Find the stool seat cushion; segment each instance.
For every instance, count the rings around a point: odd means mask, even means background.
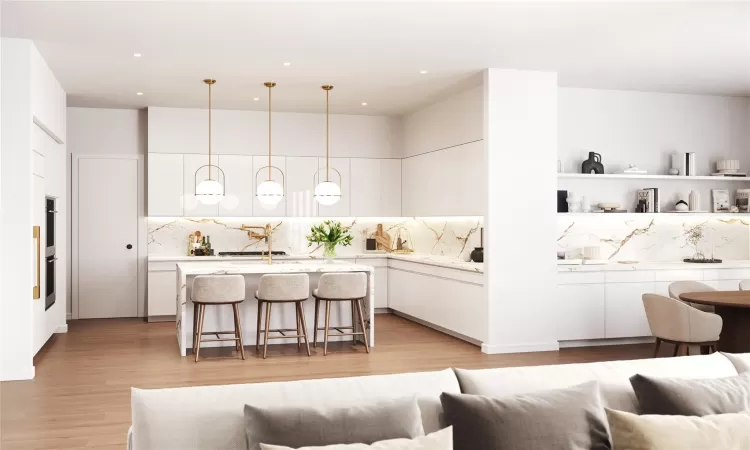
[[[197,303],[214,303],[218,304],[225,303],[239,302],[245,300],[245,283],[243,275],[202,275],[194,277],[191,293],[191,299]]]
[[[310,293],[309,284],[309,276],[305,273],[299,274],[268,274],[261,276],[258,288],[255,295],[259,299],[265,301],[297,301],[308,298]]]
[[[367,291],[367,275],[363,272],[356,272],[352,273],[328,273],[321,275],[317,288],[314,292],[314,296],[327,299],[352,299],[365,298]]]

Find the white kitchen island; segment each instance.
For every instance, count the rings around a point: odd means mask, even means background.
[[[322,273],[363,272],[367,274],[368,289],[364,307],[365,323],[368,328],[370,346],[374,347],[374,268],[366,265],[333,261],[291,261],[283,260],[269,265],[264,261],[217,261],[183,262],[177,264],[177,292],[176,301],[177,311],[176,332],[180,355],[186,356],[188,348],[192,348],[193,305],[190,296],[192,281],[196,275],[210,275],[239,274],[245,276],[246,286],[245,301],[240,304],[240,310],[243,342],[246,347],[254,346],[256,341],[258,301],[254,298],[260,277],[265,274],[306,273],[310,274],[310,290],[314,290]],[[233,329],[233,316],[231,307],[225,305],[207,307],[204,319],[204,332]],[[271,328],[295,328],[296,316],[292,305],[274,305],[271,317]],[[350,325],[351,319],[350,303],[346,302],[337,302],[331,312],[331,327]],[[309,301],[303,303],[306,321],[308,325],[308,337],[312,346],[314,322],[314,301],[311,296]],[[234,346],[233,341],[204,343],[201,347],[222,346]],[[350,337],[336,337],[334,331],[329,338],[329,343],[352,338]],[[296,338],[275,340],[278,343],[296,343]],[[321,316],[320,327],[324,321]]]

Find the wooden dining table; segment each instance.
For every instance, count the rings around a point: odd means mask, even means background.
[[[719,341],[719,350],[734,353],[750,353],[750,291],[708,291],[706,292],[693,292],[681,294],[680,299],[687,302],[713,306],[716,312],[723,320],[723,326]]]

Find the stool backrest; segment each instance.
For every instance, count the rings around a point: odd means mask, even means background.
[[[261,276],[258,289],[257,297],[264,300],[275,301],[282,301],[303,300],[308,298],[310,294],[309,283],[309,276],[304,273],[299,274],[268,274]]]
[[[201,275],[194,278],[192,286],[191,298],[194,302],[205,303],[226,303],[243,301],[245,298],[245,283],[244,276],[240,275]]]
[[[354,272],[350,273],[328,273],[321,275],[318,286],[318,296],[322,298],[337,299],[353,299],[364,298],[367,294],[367,275],[363,272]]]

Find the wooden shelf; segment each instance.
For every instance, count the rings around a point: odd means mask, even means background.
[[[678,181],[704,181],[727,182],[743,182],[750,183],[750,177],[733,177],[711,176],[690,176],[668,175],[638,174],[592,174],[570,173],[558,173],[558,179],[595,179],[599,180],[608,179],[623,179],[621,180],[636,179],[665,180]]]

